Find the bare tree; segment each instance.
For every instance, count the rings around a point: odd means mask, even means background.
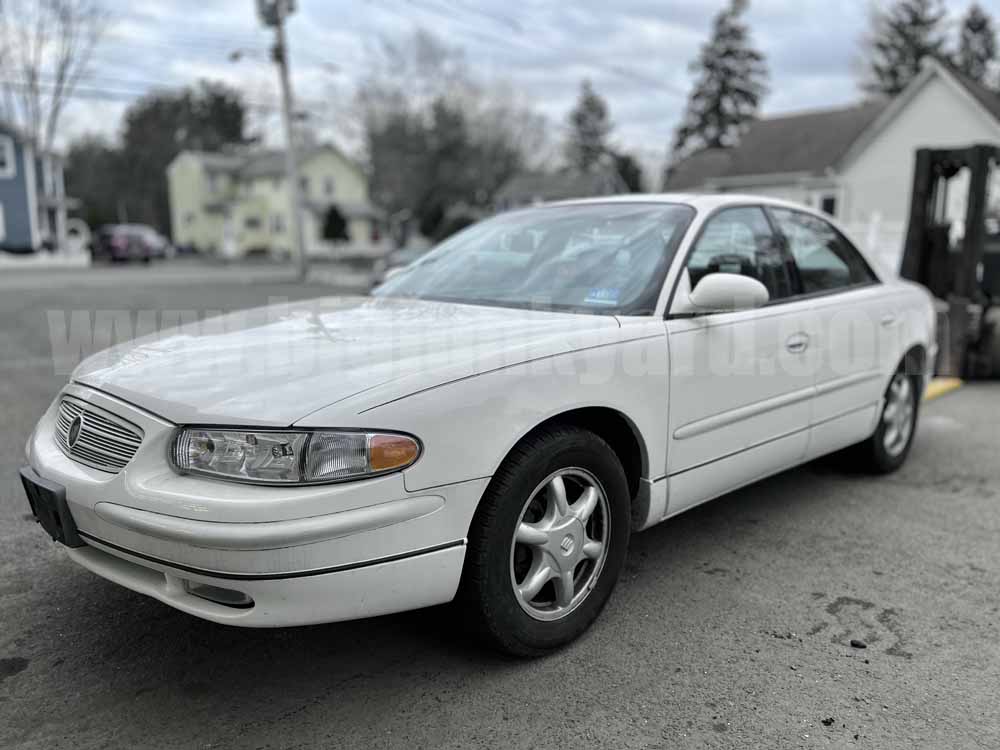
[[[94,51],[100,39],[107,17],[97,0],[0,0],[0,60],[6,117],[18,126],[44,150],[52,149],[64,108],[80,80],[87,72]]]
[[[439,222],[446,213],[460,206],[483,209],[489,205],[500,186],[516,172],[543,164],[549,152],[546,122],[523,93],[504,81],[483,81],[469,72],[462,49],[448,45],[430,32],[419,30],[402,38],[385,39],[372,51],[368,74],[357,90],[355,112],[374,199],[392,213],[412,213],[425,229]]]

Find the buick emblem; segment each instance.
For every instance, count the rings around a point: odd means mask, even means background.
[[[575,539],[570,535],[566,535],[563,539],[559,545],[564,555],[568,555],[572,553],[575,545]]]
[[[67,443],[70,449],[74,448],[79,438],[83,423],[82,415],[76,417],[71,424],[68,432]]]

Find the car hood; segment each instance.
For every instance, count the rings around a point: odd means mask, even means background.
[[[373,389],[383,390],[388,401],[422,389],[496,368],[610,342],[620,337],[620,326],[615,317],[500,308],[403,299],[363,298],[326,298],[237,312],[183,325],[112,347],[81,362],[71,380],[106,392],[176,423],[288,425],[319,409]]]

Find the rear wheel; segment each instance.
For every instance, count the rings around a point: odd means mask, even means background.
[[[879,424],[873,435],[854,449],[866,468],[876,473],[890,473],[900,468],[907,458],[916,429],[919,401],[919,376],[907,374],[904,364],[895,373],[885,393]]]
[[[630,503],[626,477],[617,456],[607,443],[589,431],[573,427],[556,427],[531,435],[515,448],[493,478],[473,521],[460,598],[470,621],[494,648],[515,656],[536,656],[564,645],[581,635],[599,614],[614,588],[626,555],[630,528]]]

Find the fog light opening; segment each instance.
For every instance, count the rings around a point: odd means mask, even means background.
[[[225,606],[238,609],[246,609],[254,606],[254,601],[250,596],[242,592],[206,584],[185,580],[184,585],[185,590],[192,595]]]

